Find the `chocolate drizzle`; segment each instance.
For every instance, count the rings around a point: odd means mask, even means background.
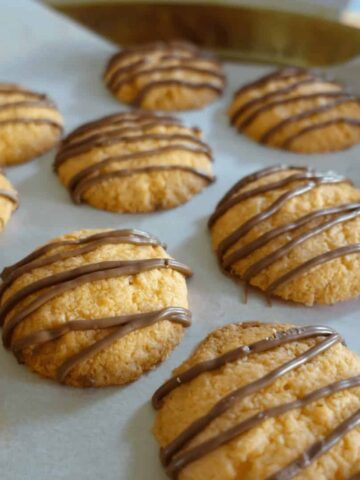
[[[17,209],[18,203],[18,196],[16,192],[11,190],[5,189],[0,188],[0,197],[2,197],[11,201],[15,206]]]
[[[290,68],[272,73],[242,88],[235,93],[230,115],[232,124],[239,130],[254,137],[259,142],[284,149],[295,150],[294,141],[314,131],[324,130],[334,125],[343,125],[356,128],[360,127],[360,107],[359,98],[350,94],[341,85],[323,78],[313,72],[302,69]],[[268,117],[269,127],[263,131],[265,121],[264,116],[269,113],[273,113],[272,118]],[[338,148],[345,148],[350,145],[343,143]],[[260,135],[257,129],[256,125],[260,126]]]
[[[38,249],[21,261],[3,271],[1,277],[3,281],[0,292],[0,324],[3,324],[3,342],[5,347],[14,351],[21,361],[22,349],[33,348],[46,342],[54,341],[70,332],[92,330],[111,330],[99,340],[69,358],[58,368],[57,379],[62,383],[73,367],[111,344],[116,340],[134,331],[164,320],[178,323],[185,327],[191,324],[191,312],[181,307],[169,307],[144,313],[123,315],[107,318],[85,319],[76,319],[44,330],[36,331],[16,339],[12,339],[15,329],[33,313],[48,302],[66,292],[85,284],[96,281],[138,274],[155,269],[171,269],[179,272],[187,277],[192,275],[191,270],[185,265],[170,258],[156,258],[132,260],[114,260],[89,264],[42,278],[18,290],[4,300],[4,294],[21,276],[42,267],[70,258],[91,252],[104,245],[125,243],[141,246],[147,245],[156,246],[161,245],[155,237],[138,230],[120,230],[103,232],[79,239],[56,241]],[[32,300],[22,303],[30,296],[35,296]],[[15,313],[10,313],[15,309]]]
[[[212,162],[212,156],[210,147],[199,139],[199,130],[185,127],[177,120],[170,117],[149,113],[135,112],[112,115],[88,124],[76,130],[62,142],[62,146],[55,159],[54,167],[57,171],[70,160],[76,159],[79,155],[91,153],[105,147],[114,147],[117,151],[112,155],[103,154],[95,163],[89,159],[89,165],[80,170],[69,180],[68,185],[73,201],[78,204],[82,202],[83,196],[89,188],[106,181],[140,174],[165,171],[182,171],[198,177],[209,183],[214,182],[214,176],[209,172],[199,168],[181,163],[181,153],[190,153]],[[170,154],[179,152],[179,164],[167,163],[166,155],[162,161],[159,157],[163,154]],[[146,164],[132,166],[130,162],[139,160]],[[121,168],[122,162],[128,162],[125,167]],[[134,151],[132,145],[140,147]]]
[[[332,207],[317,210],[277,227],[273,228],[246,244],[228,253],[237,242],[263,221],[270,219],[290,200],[318,188],[319,186],[351,182],[345,178],[331,172],[323,174],[301,167],[289,167],[281,165],[262,170],[246,177],[236,184],[221,200],[209,220],[209,228],[213,228],[216,222],[235,206],[248,199],[257,197],[269,192],[275,192],[279,189],[289,187],[284,193],[280,193],[277,199],[261,212],[248,219],[221,241],[217,248],[217,254],[220,265],[225,272],[231,274],[232,268],[235,264],[282,235],[294,232],[292,238],[280,247],[256,261],[240,276],[247,286],[254,277],[279,260],[289,254],[294,248],[312,238],[338,225],[360,217],[360,202],[336,205]],[[360,253],[360,244],[356,243],[334,249],[312,258],[281,276],[271,283],[265,290],[266,295],[276,294],[276,290],[282,285],[318,266],[337,258],[348,255]],[[290,174],[279,180],[271,181],[257,187],[247,189],[252,183],[277,173],[287,172]],[[295,231],[308,226],[308,229],[299,234]]]
[[[48,117],[47,112],[57,112],[55,104],[45,95],[28,91],[16,85],[0,83],[0,112],[5,114],[7,114],[0,119],[0,127],[15,124],[19,124],[48,125],[62,131],[63,127],[62,122]],[[31,111],[33,109],[43,112],[41,117],[31,117]],[[18,112],[24,109],[30,110],[26,115],[22,116]],[[12,101],[11,96],[20,96]]]
[[[137,93],[131,100],[132,105],[141,106],[149,92],[157,88],[173,86],[179,86],[194,90],[208,89],[220,94],[223,90],[225,82],[225,77],[221,71],[220,63],[213,57],[202,52],[193,45],[183,42],[171,42],[165,44],[161,42],[141,47],[126,49],[114,55],[110,60],[104,75],[108,88],[115,94],[119,94],[124,87],[135,84],[137,88]],[[178,75],[192,76],[191,80],[181,80]]]
[[[250,345],[241,346],[213,359],[196,364],[187,370],[169,380],[154,393],[153,400],[153,406],[157,409],[161,408],[164,398],[175,389],[195,379],[204,373],[223,368],[227,363],[241,360],[246,361],[249,356],[269,351],[282,345],[311,338],[316,339],[316,344],[297,357],[279,366],[262,377],[229,393],[219,401],[203,416],[194,421],[177,437],[161,450],[162,461],[170,478],[176,479],[181,470],[187,465],[199,459],[240,435],[259,425],[268,419],[283,415],[289,411],[305,407],[313,403],[343,390],[360,387],[360,375],[341,380],[316,390],[296,400],[261,411],[228,429],[192,447],[187,447],[188,443],[204,430],[213,421],[245,398],[271,385],[278,379],[295,369],[305,364],[331,348],[342,340],[339,334],[331,328],[318,326],[293,328],[283,332],[277,332],[272,336],[256,342]],[[294,461],[266,480],[290,480],[302,470],[306,468],[338,442],[351,430],[360,425],[360,410],[358,410],[334,430],[329,436],[314,444]]]

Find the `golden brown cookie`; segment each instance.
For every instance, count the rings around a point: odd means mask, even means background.
[[[0,83],[0,165],[13,165],[25,162],[45,153],[52,148],[59,140],[62,132],[63,124],[63,120],[61,115],[52,101],[45,95],[35,93],[17,85]]]
[[[239,89],[235,94],[233,101],[229,109],[229,115],[233,126],[256,141],[269,146],[301,153],[318,153],[335,151],[345,149],[352,146],[360,141],[360,103],[359,98],[352,95],[346,91],[342,85],[325,79],[311,71],[297,68],[287,68],[273,73]]]
[[[218,204],[209,221],[214,249],[224,272],[264,291],[267,297],[274,296],[308,305],[321,304],[331,304],[357,297],[360,293],[360,190],[353,186],[350,180],[332,172],[322,173],[302,167],[292,167],[281,165],[261,170],[242,179],[234,185]]]
[[[169,257],[164,248],[155,237],[138,230],[85,230],[58,237],[2,272],[3,283],[0,289],[0,322],[3,326],[3,345],[15,354],[18,360],[40,375],[77,387],[120,385],[134,380],[166,358],[181,339],[184,327],[189,326],[191,319],[187,298],[186,278],[193,274],[187,266]]]
[[[0,232],[4,229],[12,214],[18,207],[19,202],[17,193],[5,175],[5,173],[0,167]]]
[[[85,202],[96,208],[117,212],[147,212],[175,207],[187,201],[214,180],[212,172],[212,156],[210,147],[201,140],[201,133],[198,129],[186,127],[179,121],[173,118],[144,112],[132,112],[112,115],[86,124],[73,132],[63,141],[55,161],[55,168],[63,184],[68,188],[75,203]]]
[[[189,359],[174,371],[174,376],[154,394],[153,403],[158,412],[154,429],[155,435],[161,446],[161,459],[170,478],[182,480],[314,480],[349,480],[360,474],[360,358],[345,347],[339,334],[329,327],[313,326],[297,328],[286,325],[251,323],[231,324],[213,332],[201,343]]]
[[[195,45],[185,42],[174,41],[167,43],[157,43],[125,49],[113,56],[107,66],[104,76],[107,87],[121,102],[134,105],[144,109],[170,111],[196,109],[201,108],[215,100],[223,92],[225,80],[221,65],[215,57],[198,49]]]

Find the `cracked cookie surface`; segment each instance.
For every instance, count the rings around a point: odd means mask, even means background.
[[[173,41],[168,43],[157,43],[125,49],[113,56],[107,66],[104,76],[107,87],[120,101],[148,110],[178,111],[182,110],[199,109],[212,102],[222,93],[225,81],[220,62],[213,56],[202,51],[190,43]]]
[[[14,84],[0,83],[0,165],[5,165],[10,166],[26,162],[45,153],[56,145],[60,139],[63,127],[63,119],[56,106],[46,95],[36,93]]]
[[[184,126],[180,121],[172,117],[146,112],[129,112],[108,116],[81,126],[63,140],[55,161],[55,169],[63,184],[68,188],[75,204],[85,202],[96,208],[117,212],[149,212],[175,207],[188,201],[214,180],[212,169],[212,153],[210,147],[202,141],[200,130]]]
[[[360,140],[360,98],[347,91],[342,85],[326,79],[311,71],[297,68],[288,68],[277,71],[239,89],[235,94],[229,109],[229,114],[232,125],[242,133],[263,144],[269,146],[306,154],[328,152],[342,150],[357,144]]]
[[[341,336],[331,328],[318,326],[298,327],[287,325],[250,322],[241,324],[230,324],[209,334],[199,345],[189,359],[174,371],[174,376],[156,391],[152,402],[157,411],[154,433],[161,446],[161,458],[169,477],[181,480],[295,480],[353,480],[360,474],[359,462],[360,428],[360,358],[343,345]]]
[[[0,321],[3,325],[3,340],[5,347],[13,351],[18,360],[40,375],[77,387],[120,385],[134,380],[166,358],[182,337],[184,327],[189,326],[192,317],[188,308],[186,279],[192,272],[187,266],[169,257],[161,243],[153,236],[138,230],[83,230],[54,239],[2,273],[3,283],[0,290]]]
[[[268,297],[273,296],[311,306],[315,304],[330,304],[358,297],[360,292],[360,191],[347,179],[333,172],[322,173],[303,167],[292,167],[281,165],[261,170],[240,180],[219,202],[209,221],[214,251],[224,272],[243,281],[245,285],[251,285],[265,292]]]

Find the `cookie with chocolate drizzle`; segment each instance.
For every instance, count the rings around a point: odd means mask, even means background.
[[[43,154],[55,146],[60,139],[63,127],[63,119],[56,106],[46,95],[36,93],[14,84],[0,83],[0,165],[13,165],[25,162]]]
[[[223,272],[233,277],[242,280],[246,289],[251,285],[263,291],[268,298],[274,296],[311,306],[315,304],[331,304],[357,297],[360,293],[360,190],[344,177],[333,172],[322,173],[303,167],[280,165],[261,170],[245,177],[235,184],[221,200],[208,221],[214,248]]]
[[[286,325],[251,322],[240,324],[231,324],[213,332],[201,343],[189,359],[174,371],[174,376],[156,391],[153,397],[153,406],[158,411],[154,428],[155,435],[161,446],[161,459],[169,478],[182,480],[282,480],[323,478],[327,480],[353,480],[360,475],[359,453],[360,431],[360,359],[343,344],[341,336],[330,327],[321,326],[295,327]]]
[[[225,79],[220,62],[216,57],[202,51],[194,45],[186,42],[175,41],[167,43],[156,43],[124,49],[111,58],[105,70],[104,79],[108,88],[121,102],[145,109],[152,110],[174,111],[195,109],[199,109],[212,102],[222,93],[225,83]]]
[[[10,218],[13,212],[17,209],[19,204],[18,195],[8,179],[6,177],[4,170],[0,168],[0,232],[4,229]]]
[[[132,230],[80,231],[56,238],[12,266],[5,268],[1,275],[2,281],[0,289],[0,323],[3,327],[3,342],[5,347],[13,352],[20,362],[26,364],[34,372],[62,383],[78,387],[120,385],[134,380],[166,358],[182,337],[183,329],[191,324],[191,314],[188,308],[186,280],[192,273],[189,267],[169,257],[163,245],[153,236],[144,232]]]
[[[342,150],[357,144],[360,140],[360,101],[358,97],[350,93],[340,84],[330,81],[311,71],[298,68],[287,68],[275,72],[241,88],[235,93],[229,112],[231,123],[238,131],[267,146],[308,154],[328,152]]]
[[[180,121],[172,117],[139,111],[115,114],[86,124],[77,129],[64,139],[55,160],[55,169],[62,182],[69,190],[73,201],[77,204],[85,202],[96,208],[117,212],[148,212],[175,207],[187,201],[214,180],[212,169],[212,155],[210,147],[201,140],[201,133],[199,129],[184,126]]]

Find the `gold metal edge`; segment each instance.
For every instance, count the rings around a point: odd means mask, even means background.
[[[216,51],[222,58],[252,62],[288,64],[303,66],[326,66],[342,63],[360,55],[360,29],[331,20],[274,10],[215,4],[173,3],[169,4],[141,2],[135,1],[128,2],[112,2],[97,4],[59,5],[54,8],[103,36],[121,45],[133,45],[157,40],[186,39]]]

